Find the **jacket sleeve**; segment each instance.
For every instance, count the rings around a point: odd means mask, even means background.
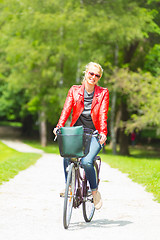
[[[100,129],[100,133],[102,133],[106,135],[107,137],[107,118],[109,117],[107,117],[109,105],[109,93],[108,89],[106,89],[101,105],[99,113],[99,119]]]
[[[73,107],[74,100],[73,97],[73,87],[71,87],[69,91],[68,92],[68,93],[63,109],[61,113],[61,115],[58,122],[57,127],[64,127],[65,124],[70,114]]]

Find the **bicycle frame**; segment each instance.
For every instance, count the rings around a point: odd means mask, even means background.
[[[75,175],[75,188],[73,203],[73,207],[76,208],[77,208],[82,204],[83,200],[83,184],[82,184],[84,180],[84,178],[85,174],[82,178],[82,175],[80,171],[81,166],[80,165],[80,160],[76,159],[76,161],[72,159],[71,158],[71,163],[74,163]]]
[[[81,166],[80,161],[81,160],[77,158],[73,158],[70,160],[70,164],[68,167],[68,174],[66,188],[65,192],[64,203],[63,220],[64,228],[67,229],[69,225],[72,213],[72,208],[77,208],[82,204],[83,211],[83,215],[86,222],[90,222],[92,220],[94,213],[95,209],[93,201],[93,197],[91,191],[89,191],[89,187],[88,182],[85,175],[85,172]],[[98,165],[96,161],[94,161],[94,165],[97,178],[97,184],[99,184],[99,172],[101,163],[101,159],[99,158],[98,158],[96,159],[100,160]],[[81,168],[82,170],[84,172],[81,172]]]
[[[75,172],[75,190],[74,195],[73,206],[74,208],[78,208],[85,200],[83,194],[87,189],[83,189],[88,187],[84,184],[85,180],[87,182],[84,169],[81,166],[80,159],[77,158],[76,161],[72,159],[71,158],[71,162],[75,163],[74,164]],[[101,164],[101,158],[98,156],[96,156],[95,161],[97,165],[96,165],[98,176],[97,174],[98,180],[98,185],[99,183],[99,175]],[[97,164],[96,160],[98,160],[99,164]],[[81,170],[83,171],[81,174]]]

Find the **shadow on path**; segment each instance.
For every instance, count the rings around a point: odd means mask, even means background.
[[[72,231],[81,229],[90,228],[106,228],[121,227],[132,223],[134,223],[130,221],[116,220],[118,221],[104,219],[100,219],[98,220],[94,220],[88,223],[84,222],[80,222],[70,223],[69,230]]]

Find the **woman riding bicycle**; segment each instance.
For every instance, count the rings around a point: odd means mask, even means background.
[[[56,127],[53,132],[56,136],[57,129],[64,126],[73,108],[72,119],[70,126],[82,126],[94,130],[98,130],[100,137],[100,141],[96,137],[92,137],[90,146],[90,150],[87,156],[83,157],[81,160],[82,165],[85,171],[86,176],[91,188],[93,197],[93,201],[96,209],[100,209],[102,205],[101,195],[97,189],[97,182],[94,168],[93,163],[94,159],[101,149],[107,138],[107,116],[109,104],[109,92],[107,88],[103,88],[96,85],[102,76],[103,70],[99,64],[91,62],[86,66],[85,73],[82,85],[73,85],[70,89],[67,96],[60,118]],[[64,157],[64,164],[65,180],[67,180],[67,174],[66,169],[69,163],[69,159]]]

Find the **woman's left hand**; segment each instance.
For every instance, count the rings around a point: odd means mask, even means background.
[[[102,133],[101,132],[100,137],[101,137],[99,142],[100,142],[101,145],[105,143],[107,139],[106,135]]]

